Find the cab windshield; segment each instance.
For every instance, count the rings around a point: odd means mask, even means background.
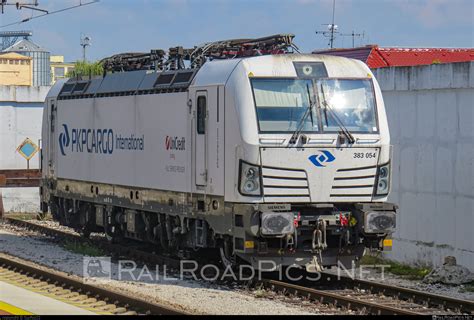
[[[322,79],[317,82],[318,92],[322,116],[323,131],[330,132],[340,131],[340,127],[337,125],[336,118],[338,118],[350,132],[373,133],[378,131],[375,112],[375,99],[371,81],[367,79]]]
[[[316,81],[299,79],[261,79],[255,78],[251,80],[253,89],[260,132],[269,133],[294,132],[300,124],[303,132],[339,132],[340,128],[337,123],[337,117],[350,132],[367,133],[373,133],[378,132],[376,117],[375,97],[371,79],[320,79]],[[306,112],[310,113],[301,124]],[[309,109],[312,102],[314,107]]]
[[[284,79],[253,79],[252,82],[259,125],[261,132],[294,132],[304,117],[310,106],[310,102],[314,97],[313,84],[312,80]],[[315,110],[311,110],[311,115],[306,118],[302,131],[319,131],[317,116]]]

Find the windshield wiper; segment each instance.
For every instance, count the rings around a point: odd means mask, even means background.
[[[296,144],[306,121],[309,115],[310,117],[311,115],[311,122],[313,127],[314,125],[313,110],[315,102],[312,101],[310,92],[309,85],[307,85],[308,97],[309,101],[309,105],[305,112],[305,113],[298,123],[295,131],[292,135],[289,142],[289,146],[292,145]]]
[[[324,111],[326,126],[330,127],[329,126],[327,115],[327,110],[329,110],[331,115],[341,130],[340,133],[342,133],[347,139],[350,145],[355,143],[355,139],[353,135],[350,132],[344,125],[344,124],[340,119],[337,114],[329,105],[326,100],[324,88],[323,87],[321,83],[322,102],[325,108]]]

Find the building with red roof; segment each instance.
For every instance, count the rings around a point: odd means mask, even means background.
[[[339,56],[361,60],[371,68],[379,68],[397,66],[409,66],[426,65],[444,63],[461,62],[474,61],[474,48],[383,48],[376,45],[368,45],[363,47],[323,50],[317,50],[312,52],[315,54],[325,54]]]

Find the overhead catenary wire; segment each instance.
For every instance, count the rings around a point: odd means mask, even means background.
[[[29,18],[26,18],[22,20],[0,26],[0,29],[15,25],[16,25],[28,22],[32,20],[59,13],[67,11],[81,7],[97,3],[101,0],[93,0],[85,3],[80,2],[80,4],[73,6],[53,11],[36,16],[33,16]]]

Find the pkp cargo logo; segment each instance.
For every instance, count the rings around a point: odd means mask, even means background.
[[[135,133],[129,134],[120,132],[115,135],[114,130],[110,128],[72,128],[70,131],[66,124],[62,124],[64,131],[59,134],[59,145],[62,156],[66,156],[68,150],[73,153],[82,153],[95,154],[112,155],[115,150],[124,151],[133,151],[140,152],[145,150],[145,134],[140,135]]]
[[[59,144],[61,152],[63,156],[66,156],[65,149],[65,148],[69,147],[71,141],[69,133],[68,126],[65,124],[63,124],[64,132],[59,135]]]
[[[165,147],[167,151],[171,150],[184,151],[185,149],[185,139],[184,137],[180,138],[176,137],[166,136],[165,141]]]
[[[309,160],[317,167],[326,167],[324,164],[333,162],[335,159],[334,155],[330,152],[326,150],[320,150],[321,154],[313,155],[309,157]]]

